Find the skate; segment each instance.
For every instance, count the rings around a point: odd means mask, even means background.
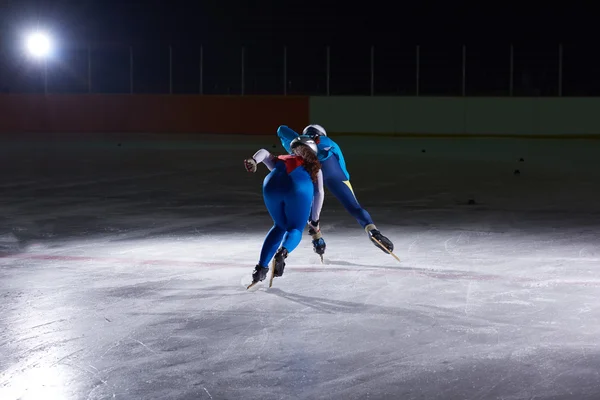
[[[323,256],[326,248],[326,244],[323,238],[321,236],[319,239],[315,239],[312,241],[313,247],[314,252],[318,254],[319,255],[321,259],[321,263],[324,263]]]
[[[393,253],[394,247],[392,242],[388,238],[381,234],[381,233],[374,225],[370,224],[365,227],[370,239],[376,247],[389,254],[390,254],[399,261],[400,261],[398,257]]]
[[[288,252],[286,248],[283,247],[278,250],[273,259],[272,266],[273,264],[271,278],[269,283],[269,287],[272,287],[272,284],[274,277],[280,277],[283,275],[285,264],[285,260],[288,256]]]
[[[375,229],[369,231],[369,236],[374,245],[379,248],[383,251],[388,253],[393,251],[394,247],[392,242],[386,237],[381,234],[379,230]]]
[[[263,281],[266,277],[269,269],[265,267],[259,266],[261,265],[256,265],[254,272],[252,274],[252,282],[248,287],[247,285],[247,289],[249,289],[261,281]]]
[[[314,252],[319,255],[322,263],[324,262],[323,257],[326,248],[326,244],[321,234],[318,220],[317,222],[309,221],[309,228],[308,232],[311,236],[313,240],[312,239],[313,248]]]

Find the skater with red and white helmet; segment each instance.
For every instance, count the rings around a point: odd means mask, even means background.
[[[320,163],[317,158],[317,145],[311,137],[305,136],[299,136],[290,142],[290,151],[291,155],[275,156],[265,149],[260,150],[244,161],[247,172],[256,172],[258,164],[262,162],[271,171],[263,181],[263,195],[266,206],[274,222],[264,241],[258,262],[252,275],[252,283],[248,288],[265,279],[267,275],[269,262],[273,259],[273,268],[271,283],[273,278],[283,274],[286,258],[300,243],[304,227],[308,218],[318,218],[324,200],[323,179]]]

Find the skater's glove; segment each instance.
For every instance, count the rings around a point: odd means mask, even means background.
[[[257,171],[257,163],[253,158],[249,158],[244,160],[244,165],[248,173],[249,172],[253,172],[253,173]]]

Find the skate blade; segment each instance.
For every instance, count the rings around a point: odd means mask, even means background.
[[[323,255],[320,255],[321,264],[324,264],[324,259]]]
[[[401,262],[399,258],[392,252],[387,249],[380,241],[373,237],[369,238],[374,241],[381,246],[382,249],[391,255],[399,262]]]
[[[249,292],[253,292],[259,289],[262,285],[263,281],[253,282],[252,278],[251,277],[244,274],[244,275],[240,280],[240,284],[245,290]]]
[[[272,286],[275,275],[274,276],[275,268],[275,261],[273,260],[271,268],[271,274],[269,284],[269,288],[273,287]]]

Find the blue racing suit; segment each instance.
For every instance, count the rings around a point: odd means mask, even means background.
[[[337,144],[327,136],[319,136],[317,141],[318,151],[318,158],[321,164],[323,176],[324,184],[329,190],[342,204],[345,208],[358,222],[364,228],[370,224],[374,223],[369,213],[361,207],[354,194],[350,181],[350,176],[347,170],[345,161],[341,150]],[[278,127],[277,133],[284,148],[291,154],[290,144],[292,140],[300,135],[285,125]]]
[[[276,158],[274,167],[263,181],[263,197],[267,208],[274,222],[264,241],[258,265],[266,267],[280,246],[286,248],[290,254],[300,243],[303,229],[309,217],[315,193],[314,184],[309,174],[296,156],[283,156]]]

